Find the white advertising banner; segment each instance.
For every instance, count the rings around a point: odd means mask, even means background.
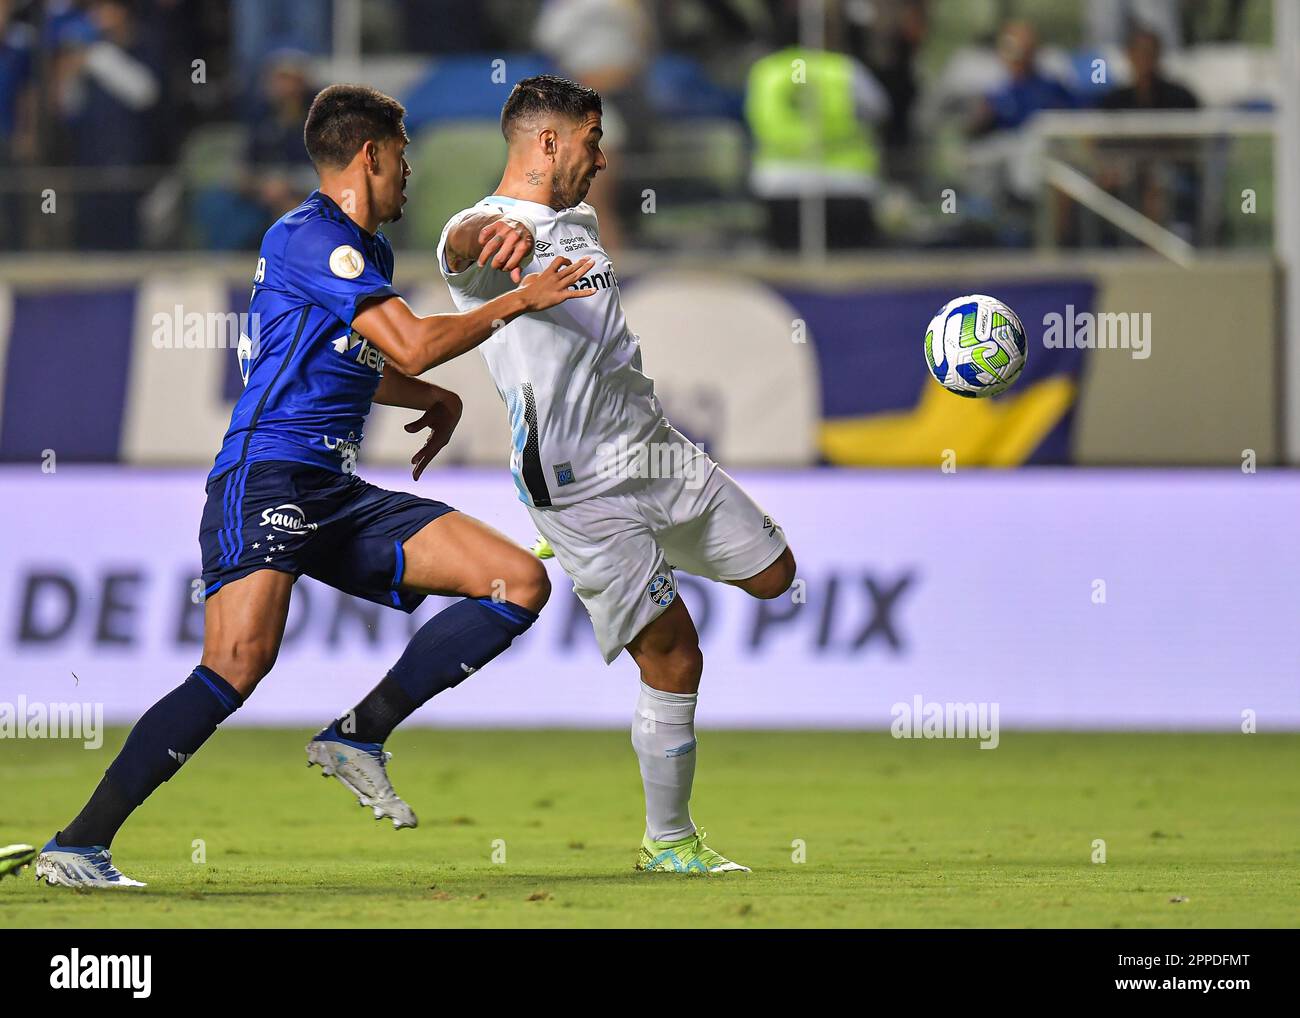
[[[1286,473],[1097,471],[1074,470],[934,474],[828,470],[738,473],[738,478],[783,526],[797,555],[799,579],[790,595],[768,602],[679,573],[679,588],[700,629],[705,665],[699,717],[703,726],[890,728],[906,707],[953,704],[993,708],[1001,728],[1300,728],[1300,541],[1300,475]],[[60,465],[54,474],[35,466],[0,468],[0,704],[101,703],[106,720],[128,723],[185,677],[200,658],[202,607],[192,594],[199,571],[198,524],[204,497],[203,471]],[[414,723],[469,726],[623,726],[630,723],[637,672],[626,655],[607,668],[598,654],[586,615],[555,562],[550,563],[555,591],[538,624],[499,659],[420,710]],[[413,618],[303,580],[298,584],[280,661],[231,723],[321,725],[356,702],[396,660],[411,632],[445,603],[432,597]],[[369,481],[442,499],[529,544],[534,533],[505,471],[444,468],[415,485],[398,471],[362,471]]]

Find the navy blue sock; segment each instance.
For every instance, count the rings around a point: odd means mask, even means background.
[[[108,846],[124,821],[160,784],[170,779],[215,731],[218,725],[242,705],[244,698],[219,675],[200,664],[183,683],[160,700],[139,719],[82,812],[55,839],[62,846]]]
[[[360,742],[383,743],[394,727],[440,691],[453,687],[501,653],[536,620],[537,614],[510,602],[481,598],[466,598],[441,611],[419,629],[387,676],[347,716],[335,722],[338,733]]]

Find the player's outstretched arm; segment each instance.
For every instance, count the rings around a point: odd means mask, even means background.
[[[590,296],[596,292],[593,288],[573,289],[595,262],[588,257],[574,263],[564,258],[555,258],[545,271],[528,275],[519,287],[468,312],[418,317],[400,297],[389,296],[366,303],[353,319],[353,328],[378,348],[400,373],[413,377],[477,347],[498,329],[522,314],[545,310],[570,299]]]
[[[516,285],[521,282],[521,267],[533,251],[535,240],[535,227],[524,217],[503,214],[499,212],[481,212],[468,214],[457,221],[448,233],[444,251],[447,267],[453,272],[462,272],[474,263],[509,273]]]
[[[374,403],[423,411],[422,416],[405,425],[405,430],[412,435],[428,428],[424,443],[411,459],[413,480],[418,480],[427,465],[449,442],[463,413],[463,402],[457,394],[438,385],[402,374],[390,363],[385,363],[380,383],[373,398]]]
[[[444,402],[450,405],[459,403],[461,398],[449,390],[430,382],[403,374],[390,363],[386,363],[378,386],[372,400],[373,404],[426,411],[433,403]]]

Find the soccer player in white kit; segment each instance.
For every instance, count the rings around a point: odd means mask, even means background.
[[[641,685],[631,733],[645,788],[646,829],[636,866],[647,871],[719,873],[746,869],[707,847],[688,810],[696,761],[694,717],[703,661],[694,622],[675,585],[674,568],[740,587],[757,598],[776,598],[788,590],[795,576],[795,562],[782,530],[716,463],[669,424],[642,365],[638,339],[624,320],[615,270],[600,243],[596,211],[583,202],[594,176],[604,168],[600,94],[565,79],[544,75],[519,81],[503,106],[502,130],[508,144],[507,164],[497,192],[451,219],[443,231],[437,255],[457,308],[469,311],[514,287],[524,274],[540,271],[555,257],[592,258],[596,263],[576,287],[597,289],[596,295],[510,322],[479,348],[508,411],[512,434],[511,468],[520,497],[589,612],[606,664],[626,649],[641,670]]]

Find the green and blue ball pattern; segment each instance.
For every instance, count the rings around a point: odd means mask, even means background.
[[[936,380],[951,392],[964,397],[989,397],[1004,392],[1022,372],[1027,358],[1027,343],[1022,323],[1009,307],[992,297],[977,294],[960,297],[948,303],[930,322],[925,337],[925,353],[930,372]]]

